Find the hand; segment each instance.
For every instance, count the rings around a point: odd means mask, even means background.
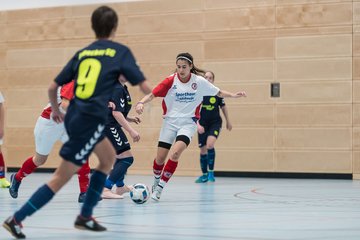
[[[140,136],[138,132],[134,130],[133,129],[130,133],[131,138],[132,136],[133,142],[138,142],[140,140]]]
[[[232,129],[232,124],[230,122],[226,122],[226,129],[229,131],[233,130]]]
[[[116,107],[116,106],[113,102],[109,102],[108,104],[108,108],[110,108],[114,111]]]
[[[247,97],[246,92],[245,91],[242,91],[238,92],[234,94],[233,95],[232,97],[236,98],[243,97]]]
[[[203,134],[205,131],[204,127],[199,124],[197,126],[198,132],[199,134]]]
[[[144,107],[144,103],[140,102],[139,101],[136,105],[135,109],[138,114],[141,115],[143,113]]]
[[[123,84],[127,82],[128,81],[124,75],[122,74],[121,74],[118,79],[120,83],[124,83]]]
[[[140,118],[135,116],[136,117],[129,117],[126,119],[130,122],[137,124],[141,123],[141,119]]]
[[[56,110],[52,109],[51,118],[57,123],[62,123],[64,120],[65,114],[61,112],[59,111],[61,110]]]

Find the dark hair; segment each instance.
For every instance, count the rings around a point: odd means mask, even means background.
[[[94,31],[97,38],[109,38],[113,30],[117,28],[118,22],[118,17],[115,11],[111,8],[107,6],[101,6],[96,9],[91,16],[92,28]]]
[[[189,53],[179,53],[176,58],[176,63],[179,60],[186,60],[189,64],[193,66],[190,72],[195,74],[197,75],[204,76],[206,72],[205,70],[200,69],[195,66],[193,58],[191,54]]]

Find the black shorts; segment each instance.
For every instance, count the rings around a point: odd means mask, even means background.
[[[105,123],[105,119],[97,118],[80,112],[75,108],[70,106],[67,112],[64,123],[69,139],[67,142],[65,142],[60,151],[60,156],[66,160],[72,162],[76,165],[81,166],[85,163],[92,152],[97,143],[104,139],[104,135]]]
[[[105,130],[104,131],[105,136],[110,140],[114,147],[116,151],[116,154],[120,154],[126,151],[131,149],[130,146],[129,142],[125,134],[120,126],[106,126]]]
[[[207,125],[203,126],[205,130],[206,131],[202,134],[198,134],[198,140],[199,146],[200,148],[204,146],[206,146],[206,144],[208,136],[213,136],[217,138],[218,138],[219,135],[221,130],[222,124],[222,122],[220,121],[218,122],[214,122]]]

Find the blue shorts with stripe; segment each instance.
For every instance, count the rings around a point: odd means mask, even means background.
[[[80,112],[75,108],[70,105],[66,115],[64,123],[69,139],[67,142],[65,142],[60,151],[60,156],[64,159],[68,161],[72,162],[76,165],[81,166],[85,163],[99,141],[100,142],[105,137],[104,135],[105,123],[106,119],[97,118],[93,116],[86,114]]]

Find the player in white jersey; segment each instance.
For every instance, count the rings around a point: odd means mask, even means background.
[[[232,97],[234,98],[245,97],[246,93],[242,91],[236,93],[232,93],[221,90],[209,82],[202,75],[206,72],[195,67],[191,54],[187,53],[180,53],[176,58],[176,73],[168,77],[155,87],[150,94],[146,95],[142,100],[137,103],[136,108],[137,113],[141,115],[144,109],[144,105],[156,97],[163,97],[162,105],[164,118],[159,138],[157,154],[153,164],[154,180],[152,198],[154,200],[159,201],[162,191],[164,187],[176,170],[180,156],[190,143],[191,139],[197,130],[197,122],[199,118],[201,104],[204,96]],[[172,145],[173,145],[169,160],[165,163],[167,156]]]
[[[11,184],[9,191],[11,197],[16,198],[18,197],[18,191],[23,178],[29,175],[36,169],[47,161],[49,155],[55,143],[58,141],[65,143],[68,139],[64,125],[64,123],[57,123],[51,119],[52,108],[49,103],[44,109],[41,115],[37,120],[34,131],[36,151],[35,155],[27,158],[19,170],[19,171],[11,175]],[[74,83],[73,81],[68,84],[64,85],[61,89],[59,88],[57,101],[64,113],[67,108],[69,102],[73,97],[74,87]],[[85,195],[89,182],[89,178],[90,168],[88,162],[79,170],[78,175],[80,191],[78,202],[84,202]]]
[[[4,98],[1,92],[0,93],[0,188],[8,188],[10,185],[9,181],[5,178],[5,163],[3,155],[1,149],[1,145],[3,144],[4,128],[4,119],[5,121],[4,112],[4,108],[3,104],[4,102]]]

